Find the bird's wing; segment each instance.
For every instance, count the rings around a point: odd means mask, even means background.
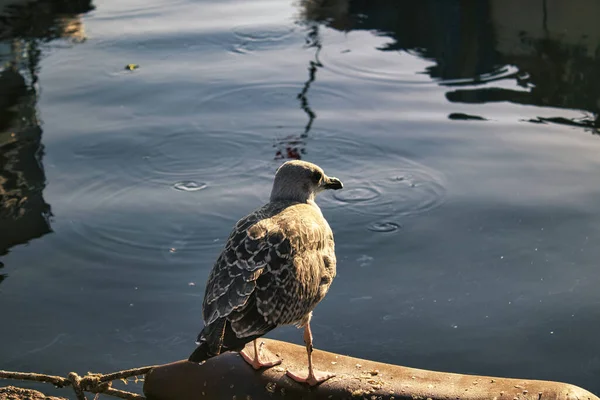
[[[277,325],[294,323],[311,311],[323,295],[321,285],[323,258],[321,252],[329,239],[328,230],[318,223],[323,216],[312,213],[312,207],[307,205],[306,212],[299,212],[296,206],[284,207],[280,209],[262,209],[241,220],[231,234],[224,250],[219,257],[209,277],[206,288],[203,309],[205,325],[209,325],[221,318],[227,318],[239,338],[266,333]]]
[[[269,239],[274,243],[278,241],[276,249],[271,253],[267,271],[257,279],[255,294],[259,313],[268,321],[277,325],[286,324],[301,324],[304,319],[323,298],[335,274],[335,259],[333,237],[331,230],[319,210],[314,205],[297,204],[287,208],[269,220],[276,226],[278,234]],[[261,223],[251,229],[260,227]]]
[[[205,325],[209,325],[220,317],[228,317],[234,310],[241,311],[248,302],[250,296],[255,289],[257,280],[262,274],[271,269],[289,261],[291,250],[287,239],[277,223],[273,223],[272,216],[277,214],[286,207],[265,206],[239,221],[230,235],[225,248],[218,258],[208,279],[206,287],[203,308],[203,313]],[[241,315],[236,315],[234,319],[240,319]]]
[[[268,244],[265,240],[250,238],[247,231],[250,226],[261,220],[260,210],[249,215],[238,222],[231,233],[224,249],[218,258],[209,276],[206,287],[203,305],[203,314],[205,325],[209,325],[221,317],[227,317],[232,311],[241,307],[247,302],[250,295],[254,290],[256,285],[256,279],[260,276],[268,261],[266,257],[269,251]]]

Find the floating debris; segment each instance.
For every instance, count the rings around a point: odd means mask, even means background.
[[[125,66],[125,70],[133,71],[134,70],[139,69],[140,66],[137,64],[128,64]]]

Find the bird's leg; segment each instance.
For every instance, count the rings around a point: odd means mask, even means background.
[[[308,375],[287,371],[286,374],[291,378],[298,382],[303,383],[307,383],[311,386],[314,386],[325,381],[335,376],[335,374],[327,372],[321,371],[316,371],[313,369],[312,358],[312,353],[313,349],[312,340],[313,339],[310,327],[310,322],[308,322],[305,327],[304,334],[304,341],[305,341],[308,358]]]
[[[282,360],[268,350],[263,348],[264,342],[262,342],[258,346],[256,338],[253,342],[254,350],[253,356],[250,356],[246,349],[242,350],[240,353],[244,360],[249,364],[256,370],[262,368],[266,368],[281,364]]]

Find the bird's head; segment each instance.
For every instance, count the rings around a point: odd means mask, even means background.
[[[313,201],[315,197],[319,192],[329,189],[335,190],[342,189],[343,185],[341,181],[334,177],[328,177],[320,167],[314,164],[305,161],[293,160],[284,163],[278,169],[275,176],[273,187],[271,194],[271,201],[279,201],[284,200],[291,201],[306,202]]]

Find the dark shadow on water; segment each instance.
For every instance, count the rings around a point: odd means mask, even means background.
[[[472,103],[505,102],[546,107],[580,110],[584,112],[583,117],[576,120],[559,115],[543,121],[586,128],[595,134],[600,126],[600,31],[595,17],[600,13],[600,3],[587,0],[561,2],[544,0],[524,3],[517,0],[431,0],[421,1],[383,0],[306,0],[301,3],[303,17],[342,31],[360,30],[373,31],[392,40],[378,50],[385,51],[405,51],[436,63],[424,71],[442,85],[451,87],[464,86],[447,93],[447,99],[454,103]],[[494,87],[493,82],[513,82],[514,89]]]
[[[26,243],[51,232],[50,222],[51,210],[43,197],[46,180],[42,161],[44,150],[41,140],[42,134],[42,124],[38,117],[37,108],[38,92],[37,85],[43,45],[52,40],[62,38],[78,42],[84,39],[83,28],[79,14],[93,9],[90,1],[39,1],[30,3],[16,2],[4,6],[0,11],[0,44],[3,50],[0,54],[0,101],[0,256],[6,255],[13,246]],[[6,278],[7,274],[0,274],[0,283]],[[4,263],[0,262],[0,268],[4,268]]]
[[[452,113],[447,116],[451,120],[471,120],[482,121],[486,121],[488,120],[484,118],[479,116],[462,113]]]

